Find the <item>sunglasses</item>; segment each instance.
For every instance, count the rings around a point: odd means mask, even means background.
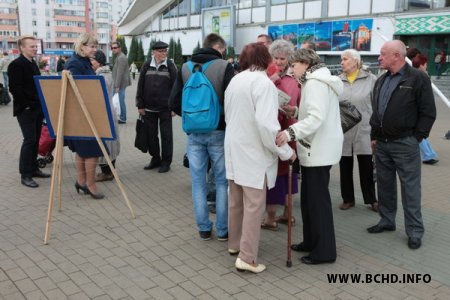
[[[118,47],[111,47],[112,50],[120,48]]]
[[[155,52],[163,53],[169,51],[166,49],[159,49],[154,51],[157,51]]]

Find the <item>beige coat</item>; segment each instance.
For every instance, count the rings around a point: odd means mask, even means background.
[[[371,155],[372,153],[370,138],[371,127],[369,123],[372,113],[371,94],[376,80],[376,76],[365,70],[360,70],[360,71],[355,81],[351,84],[347,79],[347,77],[344,73],[339,76],[343,82],[344,86],[344,90],[338,99],[341,101],[348,100],[359,110],[362,116],[362,119],[360,123],[345,133],[344,138],[342,156],[363,155]]]
[[[278,120],[278,95],[277,90],[264,71],[257,71],[251,72],[247,70],[234,76],[226,89],[224,102],[226,127],[225,136],[225,155],[226,177],[239,185],[259,189],[263,189],[266,177],[269,190],[275,185],[277,175],[278,157],[282,160],[288,160],[294,152],[287,143],[281,147],[277,147],[275,143],[276,136],[280,128]]]

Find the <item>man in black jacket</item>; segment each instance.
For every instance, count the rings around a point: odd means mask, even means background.
[[[169,171],[172,160],[173,152],[173,143],[172,120],[171,112],[169,108],[169,95],[176,79],[176,67],[171,60],[167,58],[168,43],[158,41],[152,47],[152,57],[142,67],[139,78],[136,97],[136,104],[139,114],[144,117],[149,134],[149,153],[152,157],[150,163],[143,169],[148,170],[159,167],[158,173],[164,173]],[[158,137],[158,121],[159,123],[161,138],[161,152]]]
[[[368,233],[379,233],[385,231],[392,231],[396,229],[395,220],[397,205],[397,192],[396,173],[401,180],[402,198],[405,220],[405,230],[408,237],[408,248],[417,249],[421,246],[421,241],[424,231],[421,209],[421,161],[419,147],[419,143],[428,136],[436,117],[436,109],[430,80],[425,72],[412,68],[405,62],[406,52],[406,47],[401,41],[395,40],[385,43],[381,49],[379,59],[380,67],[388,71],[376,81],[373,91],[372,104],[373,113],[370,122],[372,129],[371,134],[372,148],[375,149],[379,208],[379,212],[381,219],[377,225],[368,228]]]
[[[24,36],[18,40],[18,47],[22,54],[10,64],[8,68],[8,75],[10,79],[10,91],[13,96],[13,114],[17,117],[23,136],[23,142],[20,153],[20,159],[19,168],[21,175],[21,183],[28,187],[34,188],[39,186],[32,177],[46,178],[51,176],[44,173],[38,168],[37,161],[40,134],[43,120],[43,115],[36,87],[33,78],[34,75],[40,75],[39,69],[33,58],[37,55],[37,50],[36,39],[32,36]]]
[[[212,223],[209,218],[209,214],[207,202],[207,192],[206,181],[207,167],[210,160],[213,173],[216,190],[216,232],[218,240],[225,241],[228,239],[228,209],[227,192],[228,184],[226,179],[224,153],[225,122],[223,113],[224,101],[224,92],[235,73],[232,65],[223,60],[222,56],[226,49],[226,45],[224,39],[219,35],[212,33],[205,37],[203,44],[203,48],[199,49],[192,57],[192,61],[196,68],[203,65],[208,62],[213,61],[204,72],[214,89],[218,98],[222,111],[218,125],[216,129],[210,132],[204,133],[190,133],[188,136],[188,143],[187,152],[189,160],[189,168],[192,179],[192,194],[195,216],[201,240],[207,240],[211,239]],[[183,87],[191,74],[187,63],[185,63],[178,73],[177,80],[170,97],[170,107],[174,114],[181,115],[182,100],[187,101],[182,96]]]

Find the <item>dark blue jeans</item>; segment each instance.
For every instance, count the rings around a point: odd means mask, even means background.
[[[21,148],[20,155],[19,170],[22,177],[31,177],[34,172],[38,170],[37,160],[39,141],[43,119],[43,113],[38,109],[31,109],[29,110],[25,110],[18,115],[17,118],[22,132],[23,138],[23,142]]]
[[[377,141],[376,146],[376,160],[377,182],[380,220],[379,225],[395,225],[395,220],[397,209],[397,182],[396,175],[398,174],[401,185],[401,194],[404,213],[406,235],[409,237],[416,238],[422,238],[424,231],[423,222],[421,212],[421,160],[419,148],[419,143],[415,137],[411,136],[388,142]]]

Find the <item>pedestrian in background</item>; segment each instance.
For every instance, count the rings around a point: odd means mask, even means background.
[[[39,141],[43,119],[43,114],[37,90],[34,81],[33,76],[40,75],[39,67],[34,59],[37,54],[37,47],[36,38],[32,36],[24,36],[18,39],[17,45],[20,51],[20,56],[10,63],[7,72],[10,79],[10,91],[13,96],[13,114],[17,117],[23,136],[23,141],[20,152],[19,170],[21,175],[21,183],[26,186],[31,188],[35,188],[39,186],[32,177],[47,178],[51,175],[42,172],[38,167],[37,160]]]
[[[363,196],[364,204],[370,205],[370,207],[374,212],[378,212],[378,204],[375,193],[375,186],[373,174],[372,150],[370,144],[370,132],[371,128],[369,122],[372,112],[371,94],[376,80],[376,76],[362,68],[362,63],[360,55],[355,49],[347,49],[341,55],[341,65],[343,73],[339,77],[342,81],[344,85],[344,89],[339,98],[340,101],[347,101],[356,107],[361,114],[361,122],[346,132],[344,136],[342,155],[339,166],[340,168],[340,180],[341,194],[343,202],[340,206],[340,210],[346,210],[355,206],[355,201],[353,175],[354,154],[357,157],[361,190]]]
[[[114,91],[116,93],[118,93],[119,97],[120,111],[119,124],[125,124],[127,120],[126,104],[125,99],[125,91],[126,87],[130,86],[131,82],[128,64],[128,60],[126,56],[122,51],[120,42],[115,41],[117,42],[113,42],[111,48],[113,53],[116,57],[113,69]]]
[[[135,63],[136,62],[131,62],[133,63],[129,66],[131,67],[129,68],[132,75],[133,80],[135,80],[136,73],[138,72],[138,69]]]
[[[4,51],[3,56],[0,60],[0,69],[2,73],[3,79],[3,84],[5,89],[8,90],[9,88],[8,68],[8,67],[11,61],[7,52],[5,52]]]

